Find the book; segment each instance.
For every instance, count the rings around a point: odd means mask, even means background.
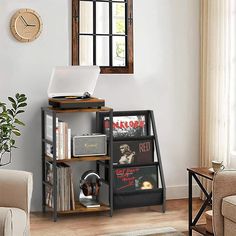
[[[68,159],[71,159],[71,130],[69,127],[67,131],[68,133]]]
[[[45,132],[45,138],[50,141],[54,140],[53,139],[53,117],[50,115],[46,114],[45,119],[46,126],[44,127],[46,127]]]

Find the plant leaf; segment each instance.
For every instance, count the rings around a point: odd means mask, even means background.
[[[17,129],[15,129],[11,131],[17,136],[20,136],[21,134],[19,130]]]
[[[25,126],[25,124],[23,122],[16,118],[15,121],[15,123],[21,125]]]
[[[12,109],[8,109],[7,111],[13,118],[14,114]]]
[[[12,107],[14,108],[15,111],[17,109],[17,105],[14,103],[12,103]]]
[[[24,112],[24,110],[18,110],[16,114],[19,114]]]
[[[28,99],[25,97],[20,97],[18,100],[19,103],[26,101]]]
[[[19,107],[23,107],[27,106],[27,103],[21,103],[18,105],[18,109]]]
[[[16,104],[16,102],[12,97],[8,97],[8,100],[11,102]]]

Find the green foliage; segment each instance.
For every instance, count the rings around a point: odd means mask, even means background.
[[[125,21],[123,19],[120,19],[116,20],[116,30],[117,32],[115,33],[119,33],[124,34],[125,32]]]
[[[116,56],[120,58],[124,58],[125,54],[125,44],[122,42],[117,42],[116,45]]]
[[[26,101],[27,99],[26,95],[17,93],[14,97],[7,97],[11,104],[11,107],[8,108],[6,104],[0,101],[0,164],[3,154],[7,152],[11,152],[11,148],[16,148],[15,143],[15,137],[21,135],[20,131],[18,127],[19,126],[24,126],[25,124],[17,118],[16,118],[19,114],[24,112],[24,109],[27,105]]]
[[[116,8],[115,12],[116,16],[119,16],[124,17],[125,13],[125,4],[116,4]]]

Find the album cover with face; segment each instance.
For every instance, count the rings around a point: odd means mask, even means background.
[[[115,141],[113,143],[113,162],[115,165],[130,164],[149,164],[153,162],[154,160],[154,152],[153,137],[148,137],[150,138],[135,140]]]

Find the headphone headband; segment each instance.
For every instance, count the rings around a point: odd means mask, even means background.
[[[100,176],[93,170],[89,170],[85,172],[84,172],[82,176],[81,177],[81,181],[84,180],[85,180],[90,176],[96,176],[98,180],[99,178],[100,180]]]
[[[101,186],[100,180],[100,176],[93,170],[89,170],[85,172],[84,172],[81,177],[80,183],[80,187],[82,191],[85,196],[97,196],[99,192],[100,184]],[[96,183],[93,179],[93,181],[88,181],[87,178],[91,176],[95,176],[96,178]]]

